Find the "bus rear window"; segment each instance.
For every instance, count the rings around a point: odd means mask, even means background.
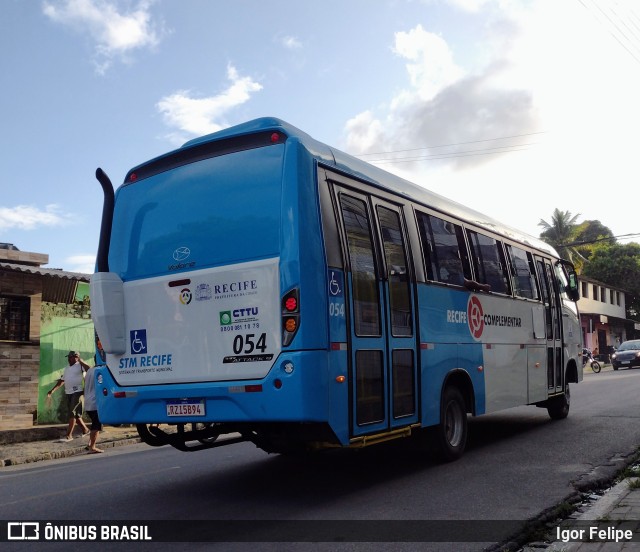
[[[284,145],[272,147],[252,149],[206,159],[176,167],[119,189],[116,198],[110,253],[110,268],[124,279],[158,275],[173,271],[190,270],[276,256],[279,251],[282,161]]]

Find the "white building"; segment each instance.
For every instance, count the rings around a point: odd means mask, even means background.
[[[584,346],[592,350],[596,354],[601,355],[603,360],[609,360],[603,355],[608,355],[624,341],[634,336],[627,337],[627,331],[633,329],[634,322],[626,319],[625,298],[625,291],[580,275],[581,297],[578,303],[581,318]]]

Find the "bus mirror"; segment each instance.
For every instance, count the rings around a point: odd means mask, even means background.
[[[560,275],[560,281],[564,280],[561,284],[561,291],[565,293],[570,300],[576,302],[580,299],[578,276],[572,263],[566,260],[561,259],[556,262],[557,269],[563,274]]]
[[[576,272],[572,269],[568,269],[568,278],[569,280],[567,288],[567,294],[572,301],[577,302],[580,298],[578,279]]]

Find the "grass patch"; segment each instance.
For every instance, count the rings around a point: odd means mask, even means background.
[[[640,478],[640,465],[636,464],[632,464],[624,469],[620,474],[617,479],[618,482],[628,478]]]
[[[631,491],[632,490],[640,489],[640,478],[636,477],[633,477],[629,479],[628,483],[628,487]]]

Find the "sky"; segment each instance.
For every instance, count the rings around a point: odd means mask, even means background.
[[[622,238],[618,242],[640,241],[640,158],[637,135],[640,128],[640,6],[633,0],[297,0],[0,0],[0,242],[12,243],[21,250],[49,254],[48,268],[93,273],[102,209],[102,191],[93,174],[101,166],[117,186],[130,168],[182,145],[187,140],[262,116],[278,117],[326,143],[538,237],[540,218],[549,221],[555,208],[578,215],[578,221],[598,220]]]

